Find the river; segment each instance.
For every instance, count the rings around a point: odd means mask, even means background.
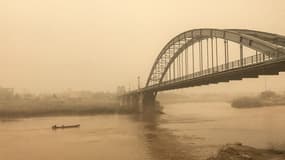
[[[164,106],[164,114],[158,116],[146,115],[107,115],[85,116],[50,117],[36,118],[31,118],[12,120],[0,120],[0,160],[21,160],[25,159],[34,160],[96,160],[181,160],[185,159],[200,160],[205,159],[214,154],[221,145],[228,143],[241,142],[244,144],[260,148],[272,148],[285,149],[285,106],[270,107],[246,109],[237,109],[233,108],[227,103],[182,103],[178,104],[170,104]],[[81,124],[81,128],[51,130],[51,126],[55,124]]]

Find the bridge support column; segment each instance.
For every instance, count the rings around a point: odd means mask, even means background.
[[[137,107],[139,105],[138,100],[138,95],[136,94],[131,95],[127,96],[129,97],[127,104],[128,107],[133,108],[131,109],[137,111],[138,110]]]
[[[139,94],[138,103],[138,112],[142,113],[144,110],[144,104],[143,103],[144,97],[143,93],[141,93]]]
[[[120,105],[126,107],[130,108],[130,109],[141,113],[145,112],[156,111],[156,102],[155,100],[156,96],[156,92],[140,92],[142,93],[137,93],[129,95],[125,95],[120,98]]]
[[[157,106],[156,105],[156,100],[155,100],[157,93],[155,92],[144,92],[146,93],[141,93],[143,94],[142,96],[141,107],[142,105],[141,109],[142,107],[142,112],[151,112],[155,111]]]
[[[126,104],[126,96],[123,96],[119,98],[119,105],[121,106],[125,106]]]

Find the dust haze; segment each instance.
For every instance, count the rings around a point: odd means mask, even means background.
[[[118,84],[134,89],[137,85],[136,77],[141,76],[141,85],[144,85],[154,60],[164,45],[177,34],[190,29],[201,28],[245,28],[281,34],[285,34],[283,19],[285,15],[283,6],[285,2],[281,0],[271,1],[262,1],[258,0],[248,1],[221,0],[213,1],[206,0],[196,1],[160,1],[132,1],[128,0],[116,1],[107,0],[101,1],[76,1],[58,0],[42,1],[28,0],[24,1],[18,0],[0,1],[0,20],[1,25],[0,34],[1,72],[0,85],[4,87],[13,88],[18,92],[47,93],[62,92],[68,89],[98,91],[115,91]],[[232,84],[213,86],[214,90],[221,92],[227,92],[229,86],[237,90],[260,90],[264,85],[264,78],[252,80],[245,80]],[[268,86],[274,89],[284,88],[284,73],[279,78],[274,78]],[[199,88],[199,92],[207,91],[207,89]]]
[[[285,35],[285,0],[155,0],[46,0],[0,0],[0,151],[1,159],[10,160],[24,159],[83,160],[93,159],[120,160],[130,159],[135,160],[182,160],[186,159],[205,160],[250,159],[254,160],[285,159],[284,123],[285,73],[274,76],[260,76],[256,78],[162,92],[158,94],[156,102],[156,93],[150,93],[127,95],[122,93],[144,87],[155,59],[165,45],[176,35],[189,30],[203,28],[232,29],[248,29]],[[226,51],[230,45],[230,58],[242,60],[241,44],[220,40],[222,48],[216,44],[216,51]],[[253,51],[247,57],[251,56],[253,65],[253,54],[257,64],[258,51]],[[216,56],[217,67],[219,58],[224,62],[226,55]],[[145,114],[142,109],[160,112]],[[193,59],[199,60],[204,61],[197,53]],[[204,68],[197,64],[192,70]],[[153,106],[144,105],[149,100]],[[192,56],[194,48],[199,46],[192,45]],[[214,58],[212,50],[212,68]],[[199,51],[203,49],[201,42]],[[244,51],[248,51],[245,44]],[[250,39],[247,46],[251,45]]]

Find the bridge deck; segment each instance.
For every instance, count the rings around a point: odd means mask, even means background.
[[[231,80],[240,80],[243,78],[256,78],[260,75],[278,75],[280,71],[285,71],[285,55],[274,55],[270,56],[262,54],[258,54],[253,56],[247,57],[242,60],[242,62],[239,60],[233,61],[226,64],[223,64],[216,67],[207,69],[202,71],[193,73],[173,80],[161,82],[161,83],[140,89],[129,92],[126,94],[137,94],[141,92],[155,92],[168,90],[175,89],[205,85],[217,83],[222,82],[227,82]]]

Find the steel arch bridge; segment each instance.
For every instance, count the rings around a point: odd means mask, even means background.
[[[257,77],[260,75],[273,75],[285,70],[285,36],[271,33],[242,29],[210,29],[195,29],[184,32],[176,36],[167,43],[158,55],[152,67],[146,83],[145,87],[134,90],[123,95],[122,97],[128,97],[137,103],[141,103],[129,97],[136,97],[139,95],[145,95],[140,102],[149,101],[153,102],[158,91],[168,90],[215,83],[222,82],[227,82],[231,80],[239,80],[243,78]]]

